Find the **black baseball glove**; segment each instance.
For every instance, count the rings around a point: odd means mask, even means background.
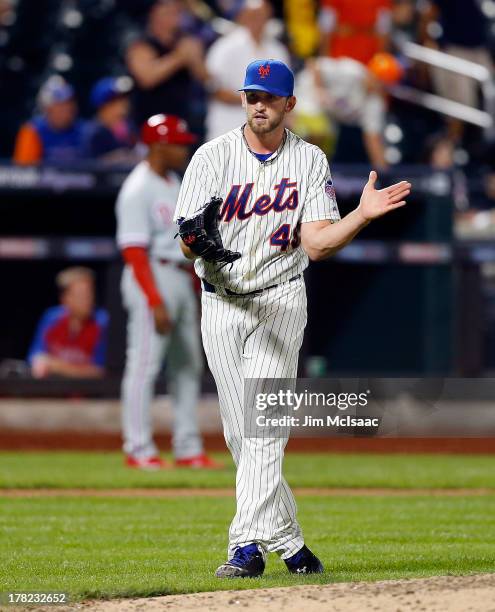
[[[178,234],[184,243],[190,248],[192,252],[201,257],[206,261],[211,262],[227,264],[232,263],[241,257],[241,253],[228,250],[224,248],[218,227],[219,214],[219,208],[223,201],[222,198],[214,197],[194,216],[187,219],[179,219],[179,230]]]

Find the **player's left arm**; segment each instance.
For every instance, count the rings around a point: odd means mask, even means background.
[[[411,184],[405,180],[380,190],[376,189],[375,185],[377,178],[377,173],[372,171],[362,193],[358,207],[342,219],[333,223],[329,220],[320,220],[312,222],[303,222],[301,226],[301,243],[309,258],[313,261],[323,260],[331,256],[351,242],[354,237],[367,225],[373,220],[407,204],[405,198],[410,194]]]
[[[216,182],[205,159],[198,150],[193,156],[188,165],[182,181],[173,221],[177,222],[182,218],[187,219],[191,217],[195,214],[210,200],[212,196],[217,194]],[[179,237],[179,242],[182,253],[188,260],[195,260],[198,256]]]

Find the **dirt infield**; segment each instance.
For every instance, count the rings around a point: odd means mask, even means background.
[[[279,588],[236,591],[226,591],[124,600],[100,601],[90,601],[56,610],[63,612],[79,610],[83,612],[118,612],[194,610],[207,610],[213,612],[237,609],[248,609],[255,612],[301,612],[382,612],[414,612],[418,611],[437,612],[495,612],[495,574],[458,577],[437,577],[425,579],[386,581],[371,583],[344,583],[313,586],[309,585]],[[43,608],[44,612],[53,612],[53,608]]]
[[[366,453],[412,453],[467,454],[495,454],[495,438],[385,438],[363,437],[342,437],[338,438],[294,438],[289,441],[288,451],[299,452]],[[93,431],[87,432],[63,430],[51,431],[35,431],[2,429],[0,433],[0,450],[30,451],[57,450],[120,451],[122,443],[120,435],[113,433]],[[208,434],[204,436],[205,446],[208,451],[227,451],[222,434]],[[169,449],[171,445],[170,435],[158,434],[156,440],[160,449]]]
[[[222,497],[233,498],[236,490],[229,488],[197,488],[169,488],[165,489],[147,488],[98,489],[90,488],[75,488],[59,489],[55,488],[9,489],[0,489],[0,498],[62,497],[96,497],[111,498],[132,497],[160,498],[207,497]],[[391,488],[330,488],[297,487],[292,490],[299,496],[334,497],[385,496],[400,497],[423,496],[443,496],[447,497],[495,495],[495,489],[487,488],[415,488],[411,489]]]

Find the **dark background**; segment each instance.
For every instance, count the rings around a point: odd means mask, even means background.
[[[450,374],[462,370],[463,364],[455,350],[459,334],[455,325],[459,304],[455,299],[455,277],[461,266],[454,256],[447,262],[433,264],[423,261],[417,264],[401,260],[400,249],[404,244],[427,245],[433,243],[455,248],[452,236],[452,193],[439,197],[421,189],[421,168],[409,169],[415,176],[419,186],[406,208],[367,227],[360,236],[357,245],[364,248],[355,261],[346,260],[346,251],[338,258],[310,265],[306,275],[308,291],[309,318],[301,366],[308,357],[319,356],[325,359],[329,373],[421,375]],[[109,309],[112,316],[109,368],[117,376],[123,366],[125,318],[121,308],[119,287],[121,263],[113,242],[115,227],[114,205],[116,189],[102,186],[88,193],[80,190],[58,193],[50,189],[11,190],[4,187],[1,198],[3,238],[25,236],[45,240],[50,249],[36,259],[0,258],[0,273],[3,279],[4,295],[0,303],[0,358],[23,359],[41,312],[58,301],[54,280],[57,272],[68,265],[68,241],[80,237],[80,244],[86,244],[83,257],[71,256],[69,262],[90,265],[96,272],[99,303]],[[366,168],[337,166],[335,170],[337,194],[341,182],[345,195],[338,198],[342,216],[356,206],[358,194],[348,192],[344,181],[365,175]],[[383,180],[395,180],[403,171],[408,177],[408,168],[403,168]],[[365,251],[368,246],[381,249],[379,257]],[[104,239],[107,246],[98,252],[97,237]]]

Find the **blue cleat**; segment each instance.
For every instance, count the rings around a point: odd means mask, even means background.
[[[284,560],[289,572],[296,574],[304,574],[321,573],[324,571],[324,567],[318,558],[304,545],[295,555]]]
[[[263,574],[265,567],[265,560],[263,551],[254,543],[241,547],[237,547],[232,558],[217,569],[215,575],[218,578],[236,578],[257,577]]]

